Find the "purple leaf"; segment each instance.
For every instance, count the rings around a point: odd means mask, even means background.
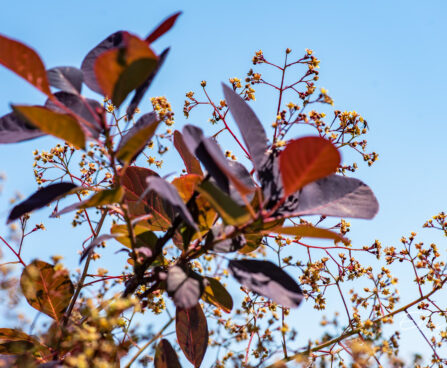
[[[13,208],[8,217],[7,224],[19,218],[25,214],[37,209],[41,208],[67,193],[77,186],[71,183],[63,182],[62,183],[52,184],[39,190],[32,195],[28,198],[17,205]]]
[[[198,302],[204,290],[203,278],[191,270],[186,266],[175,265],[168,268],[167,279],[167,292],[172,298],[176,307],[188,309],[194,307]]]
[[[57,67],[47,70],[47,74],[50,86],[55,87],[62,91],[75,94],[79,94],[81,92],[83,80],[83,73],[80,69],[73,67],[67,67]]]
[[[298,307],[303,299],[303,295],[300,287],[289,275],[280,268],[271,262],[267,261],[251,260],[246,259],[244,260],[231,260],[229,263],[229,269],[232,274],[243,286],[256,293],[270,299],[279,305],[290,308]]]
[[[238,126],[246,146],[249,152],[255,168],[257,172],[261,168],[266,157],[266,153],[268,148],[267,142],[268,142],[265,131],[261,123],[249,105],[235,92],[229,87],[222,83],[225,98],[231,113],[235,121]]]
[[[81,69],[84,75],[84,83],[92,90],[102,95],[103,92],[96,79],[94,68],[95,63],[98,56],[108,50],[115,48],[120,48],[126,46],[123,37],[123,31],[117,31],[109,36],[98,44],[91,50],[89,52],[84,59],[81,66]]]
[[[307,215],[320,215],[340,217],[372,219],[377,213],[379,208],[377,200],[372,191],[368,186],[358,179],[346,177],[338,175],[334,175],[319,180],[307,185],[300,191],[289,197],[283,205],[278,209],[278,213],[287,217]]]
[[[42,136],[46,134],[28,123],[28,122],[15,112],[12,112],[0,118],[0,143],[15,143],[32,139]]]

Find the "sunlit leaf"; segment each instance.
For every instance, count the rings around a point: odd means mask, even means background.
[[[122,46],[104,52],[97,57],[94,64],[94,68],[96,80],[102,91],[103,95],[110,97],[115,106],[120,106],[129,93],[143,84],[149,77],[156,67],[158,58],[149,47],[146,42],[127,32],[122,33],[123,42]]]
[[[238,205],[233,199],[218,188],[209,181],[204,181],[196,188],[209,202],[220,215],[226,224],[235,226],[245,224],[250,218],[250,214],[245,207]]]
[[[73,285],[66,271],[62,270],[56,270],[52,265],[42,261],[36,260],[23,269],[20,281],[20,285],[23,293],[29,304],[40,312],[44,313],[59,322],[65,310],[68,306],[73,295],[74,289]]]
[[[28,121],[15,112],[12,112],[0,118],[0,143],[15,143],[32,139],[42,136],[46,134],[32,125],[28,123]]]
[[[345,244],[349,244],[349,240],[342,236],[342,235],[329,230],[320,228],[310,225],[297,225],[292,227],[279,227],[268,230],[269,233],[274,233],[286,235],[290,235],[300,237],[305,237],[325,239],[330,239],[336,242],[342,242]]]
[[[271,262],[257,260],[245,259],[243,260],[231,260],[229,263],[229,269],[233,276],[246,288],[260,295],[267,297],[279,305],[290,308],[298,307],[303,299],[303,295],[301,289],[295,281],[285,272],[280,268]]]
[[[89,199],[75,203],[72,205],[68,206],[54,214],[53,216],[59,216],[66,213],[73,211],[73,210],[84,209],[103,206],[121,202],[124,195],[124,188],[120,187],[116,189],[109,189],[100,191],[91,196]]]
[[[181,216],[186,223],[193,228],[198,229],[188,209],[181,198],[174,186],[163,179],[155,176],[147,177],[147,186],[146,191],[150,193],[151,190],[155,192],[172,206]]]
[[[149,169],[133,166],[127,168],[122,178],[121,183],[125,189],[125,196],[124,201],[128,206],[130,214],[134,217],[148,215],[152,216],[147,221],[148,228],[157,231],[162,231],[166,230],[170,227],[171,223],[175,216],[175,212],[173,208],[160,197],[156,192],[152,191],[143,196],[147,188],[147,178],[154,176],[158,177],[157,173]]]
[[[73,117],[75,117],[82,126],[86,127],[94,138],[98,138],[103,128],[101,123],[105,109],[98,101],[91,99],[85,98],[82,96],[66,92],[56,92],[54,95],[55,98],[73,113]],[[45,107],[57,113],[66,113],[66,111],[52,100],[48,99],[45,104]]]
[[[41,344],[36,338],[16,329],[0,328],[0,354],[5,355],[13,355],[27,353],[29,354],[34,351],[34,352],[49,353],[49,349]]]
[[[231,296],[221,283],[217,279],[209,277],[206,277],[207,284],[203,293],[202,298],[203,300],[220,308],[227,313],[230,313],[233,307],[233,301]]]
[[[0,35],[0,63],[4,66],[20,76],[48,96],[51,96],[51,92],[43,62],[35,51],[27,46],[17,41],[11,39],[4,36]]]
[[[186,266],[182,265],[175,265],[168,268],[167,281],[167,291],[170,297],[173,299],[174,303],[177,307],[186,309],[194,307],[198,302],[204,290],[203,280],[202,277],[194,272]]]
[[[155,354],[154,363],[155,368],[181,368],[177,355],[175,351],[172,347],[168,340],[162,339],[157,345]]]
[[[235,121],[238,126],[246,146],[250,154],[252,160],[257,171],[261,168],[266,157],[266,153],[268,148],[267,141],[267,136],[261,123],[251,108],[240,96],[229,87],[222,83],[225,98],[230,111]]]
[[[154,70],[145,81],[142,85],[137,88],[133,97],[126,111],[127,116],[128,120],[131,120],[138,106],[155,78],[155,77],[161,68],[165,61],[170,49],[166,48],[159,56],[158,63]]]
[[[186,203],[192,196],[198,184],[201,182],[202,178],[201,176],[194,174],[188,174],[175,178],[172,182],[173,186],[174,185],[183,201]]]
[[[155,112],[151,112],[143,115],[140,118],[132,128],[128,130],[126,134],[122,138],[118,146],[116,156],[120,162],[127,164],[136,159],[136,157],[144,148],[153,136],[160,122]]]
[[[83,74],[81,70],[77,68],[68,66],[62,67],[56,67],[48,70],[47,74],[50,85],[62,91],[74,94],[78,94],[81,92],[83,80]]]
[[[203,176],[203,173],[198,160],[191,154],[184,141],[182,134],[176,130],[174,133],[174,145],[181,157],[185,165],[186,169],[189,174],[195,174]]]
[[[279,154],[279,165],[285,196],[292,194],[306,185],[319,179],[321,179],[335,173],[340,163],[340,154],[332,142],[320,137],[305,137],[288,142],[286,148]]]
[[[14,111],[31,124],[35,126],[45,133],[52,135],[74,145],[78,148],[84,149],[86,137],[84,132],[77,120],[73,116],[52,111],[47,108],[38,106],[13,106]]]
[[[182,13],[183,12],[177,12],[172,15],[166,19],[153,31],[149,34],[145,40],[148,44],[149,44],[155,41],[160,37],[171,29],[175,23],[177,19]]]
[[[374,217],[378,211],[379,207],[377,200],[372,191],[368,186],[359,180],[338,175],[333,175],[307,185],[299,192],[289,197],[285,203],[278,209],[277,213],[287,217],[307,215],[319,215],[370,219]]]
[[[12,209],[8,217],[8,223],[15,220],[19,218],[25,214],[37,209],[41,208],[57,199],[62,196],[68,193],[77,186],[71,183],[61,182],[63,183],[58,183],[49,185],[39,190],[33,194],[25,200],[21,202]]]
[[[176,333],[179,344],[185,356],[194,366],[196,368],[200,367],[208,345],[208,328],[206,319],[201,307],[199,304],[189,309],[176,308]]]

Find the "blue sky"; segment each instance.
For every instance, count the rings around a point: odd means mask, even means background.
[[[356,110],[368,120],[371,128],[368,138],[370,149],[379,153],[379,161],[371,168],[361,168],[357,176],[370,185],[378,197],[381,207],[378,215],[373,221],[353,221],[352,240],[359,245],[369,244],[378,238],[386,245],[397,244],[401,235],[420,230],[423,222],[437,212],[447,209],[445,157],[445,139],[447,128],[445,115],[447,48],[445,42],[445,18],[447,7],[446,1],[300,1],[170,1],[91,1],[79,0],[75,2],[17,0],[3,5],[0,14],[0,33],[22,41],[36,49],[48,67],[63,65],[78,66],[89,49],[112,32],[123,28],[144,37],[161,19],[179,10],[184,11],[174,29],[155,44],[156,51],[171,45],[171,54],[150,91],[150,95],[166,95],[176,111],[176,129],[185,123],[182,112],[184,93],[190,90],[198,91],[200,80],[207,80],[210,93],[217,99],[221,97],[220,82],[235,76],[242,77],[251,66],[253,52],[262,48],[267,57],[280,62],[285,48],[289,47],[299,55],[310,47],[321,61],[319,86],[327,88],[335,101],[335,108],[342,110]],[[25,143],[0,146],[0,171],[7,174],[0,213],[1,218],[6,218],[8,207],[7,198],[17,190],[27,195],[36,189],[32,173],[32,152],[34,148],[47,149],[55,142],[51,137]],[[27,244],[26,255],[30,259],[36,254],[65,254],[68,263],[75,267],[78,242],[72,231],[65,232],[59,222],[45,221],[48,231],[35,236],[32,244]],[[39,103],[44,99],[38,92],[4,68],[0,68],[0,114],[8,113],[10,103]],[[276,99],[269,100],[269,94],[259,94],[253,107],[260,118],[268,123],[274,116]],[[445,249],[443,237],[424,232],[425,241],[439,241],[440,250]],[[193,114],[189,122],[207,126],[206,114]],[[149,106],[147,98],[142,109]],[[424,344],[416,338],[411,342]]]

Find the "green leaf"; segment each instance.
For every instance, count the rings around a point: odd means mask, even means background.
[[[52,111],[44,107],[38,106],[12,106],[13,110],[30,123],[38,128],[45,133],[50,134],[71,144],[78,148],[85,149],[85,143],[86,137],[84,132],[77,120],[73,116]]]
[[[185,356],[194,366],[196,368],[200,367],[208,345],[208,328],[206,318],[199,303],[197,305],[189,309],[176,308],[176,333],[179,344]]]
[[[172,347],[168,340],[163,339],[157,344],[154,362],[155,368],[181,368],[177,355],[175,351]]]
[[[121,202],[124,195],[124,190],[121,186],[119,188],[107,190],[103,190],[96,193],[86,200],[78,202],[66,207],[52,216],[59,216],[66,213],[79,209],[84,209],[94,207],[98,207],[112,204]]]
[[[205,287],[204,294],[203,292],[202,299],[210,304],[212,304],[220,308],[227,313],[230,313],[233,307],[233,301],[231,296],[221,283],[217,279],[209,277],[204,277],[208,283]]]
[[[279,234],[289,235],[301,237],[305,237],[325,239],[330,239],[336,242],[342,242],[346,245],[350,243],[350,241],[344,237],[342,235],[326,229],[318,228],[314,226],[310,225],[298,225],[291,227],[279,227],[268,230],[268,232],[271,232]]]
[[[244,224],[250,219],[250,214],[245,207],[239,205],[229,196],[222,191],[209,181],[204,181],[196,188],[209,202],[220,215],[226,224],[236,226]]]
[[[1,64],[23,78],[45,94],[50,97],[52,96],[44,65],[38,54],[32,49],[25,45],[19,42],[0,35],[0,64]]]
[[[137,122],[124,136],[121,140],[117,149],[116,158],[123,163],[128,164],[135,159],[137,155],[141,152],[149,141],[153,136],[160,122],[156,114],[153,112],[142,116]]]
[[[62,270],[57,270],[50,264],[39,260],[35,260],[24,269],[21,276],[20,283],[23,294],[31,306],[39,311],[44,313],[59,322],[65,310],[68,306],[73,295],[74,289],[73,285],[66,271]]]
[[[15,355],[25,353],[31,354],[29,353],[33,351],[38,352],[42,354],[49,354],[49,349],[41,344],[37,339],[19,330],[15,329],[4,328],[0,328],[0,354],[5,355]]]

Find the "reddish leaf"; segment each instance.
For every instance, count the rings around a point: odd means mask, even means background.
[[[157,57],[149,47],[146,42],[127,32],[123,32],[122,36],[124,42],[124,46],[106,51],[98,56],[94,64],[94,68],[96,79],[104,95],[108,96],[116,106],[120,106],[129,93],[144,83],[157,66]]]
[[[73,285],[65,270],[56,270],[52,265],[42,261],[36,260],[23,269],[20,281],[21,288],[24,295],[30,305],[39,311],[44,313],[59,322],[65,310],[68,306],[73,295],[74,289]]]
[[[157,344],[154,362],[155,368],[181,368],[177,355],[175,351],[172,347],[168,340],[163,339]]]
[[[37,339],[19,330],[6,328],[0,328],[0,354],[5,355],[13,355],[26,353],[31,354],[33,351],[38,352],[42,355],[45,355],[49,353],[49,349],[45,346],[40,343]],[[0,364],[1,368],[3,366]]]
[[[149,169],[133,166],[127,168],[122,178],[122,184],[125,189],[125,195],[124,200],[127,205],[132,216],[136,217],[149,214],[152,216],[148,221],[148,228],[157,231],[163,231],[168,229],[175,214],[171,206],[165,203],[159,195],[154,192],[149,193],[143,197],[140,198],[147,187],[146,179],[151,176],[158,176],[158,174]]]
[[[200,367],[208,345],[208,332],[207,321],[199,303],[195,307],[188,309],[177,308],[176,313],[176,333],[179,344],[187,359],[193,364],[195,368]]]
[[[329,141],[320,137],[307,137],[298,139],[289,142],[286,147],[281,153],[279,157],[279,167],[284,188],[284,196],[289,196],[309,183],[328,176],[334,173],[339,165],[341,160],[339,152],[333,144]]]
[[[50,97],[52,95],[43,62],[35,51],[27,46],[19,42],[0,35],[0,63],[23,78],[45,94]]]
[[[182,134],[176,130],[174,133],[174,145],[181,157],[185,165],[186,169],[189,174],[195,174],[203,176],[203,173],[198,160],[191,154],[184,141]]]
[[[188,174],[176,178],[171,182],[176,188],[180,196],[185,203],[191,198],[198,184],[201,182],[202,178],[201,176],[194,174]]]
[[[50,85],[57,88],[63,92],[72,93],[77,95],[81,92],[83,80],[83,73],[80,69],[73,67],[65,66],[63,67],[56,67],[51,69],[47,71],[47,75]]]
[[[149,44],[155,41],[164,34],[170,30],[175,23],[178,17],[183,12],[177,12],[166,19],[148,36],[147,37],[145,41]]]

